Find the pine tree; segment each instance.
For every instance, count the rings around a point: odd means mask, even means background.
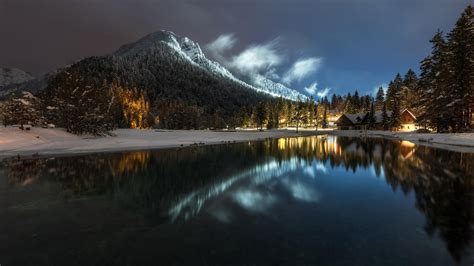
[[[418,78],[415,72],[410,68],[405,75],[403,80],[402,85],[407,87],[411,89],[416,88],[417,82],[418,82]]]
[[[33,95],[29,92],[22,92],[22,98],[14,98],[7,102],[5,107],[4,116],[8,116],[9,123],[14,124],[20,125],[20,129],[24,129],[24,125],[28,125],[37,126],[45,124],[45,120],[41,112],[41,100]]]
[[[351,114],[356,112],[355,107],[353,103],[353,96],[352,98],[351,93],[348,93],[345,100],[344,111],[346,113],[347,113]]]
[[[328,107],[327,109],[328,105],[326,103],[324,106],[324,109],[322,121],[322,128],[327,128],[328,126],[327,111]]]
[[[394,80],[390,82],[387,91],[386,95],[386,99],[387,109],[391,110],[393,107],[394,101],[399,101],[399,98],[402,85],[403,81],[400,74],[398,72]]]
[[[315,103],[314,108],[313,106],[314,110],[313,108],[314,118],[315,118],[313,124],[317,131],[318,125],[319,115],[318,111],[319,105]]]
[[[371,107],[372,100],[370,96],[371,95],[365,95],[363,98],[363,111],[365,112],[369,112]]]
[[[11,111],[8,107],[8,105],[11,100],[11,98],[0,103],[0,119],[2,120],[2,124],[6,127],[11,124],[10,120],[12,115],[10,111]]]
[[[464,11],[456,23],[454,28],[447,36],[446,58],[447,63],[445,67],[447,68],[448,80],[446,84],[446,89],[451,94],[450,101],[447,106],[451,109],[453,114],[452,121],[452,127],[453,131],[462,131],[471,128],[474,93],[474,12],[473,8],[470,4]]]
[[[368,128],[370,129],[374,129],[375,127],[376,121],[375,114],[375,110],[374,101],[371,102],[370,110],[368,114]]]
[[[382,86],[380,86],[377,92],[375,102],[376,100],[376,110],[382,110],[384,104],[385,98],[385,94],[384,90]]]
[[[290,126],[291,123],[293,119],[294,111],[294,106],[292,101],[288,101],[287,107],[287,111],[286,124],[287,127]]]
[[[447,81],[448,73],[446,67],[446,43],[442,32],[438,31],[430,42],[433,44],[432,52],[431,56],[425,59],[422,64],[422,71],[420,83],[423,87],[422,98],[420,101],[423,105],[424,112],[422,115],[420,120],[434,128],[439,132],[448,130],[452,115],[452,105],[448,105],[451,101],[451,94],[447,89]]]
[[[405,75],[403,80],[401,89],[400,94],[400,109],[409,109],[413,108],[413,104],[419,101],[419,95],[416,91],[418,80],[418,78],[415,72],[411,69],[409,69]]]
[[[311,96],[308,100],[307,107],[308,119],[308,123],[310,126],[314,125],[316,117],[315,118],[315,113],[314,111],[315,107],[315,103],[313,97]]]
[[[78,74],[78,69],[70,69],[71,72],[64,71],[56,75],[49,83],[47,90],[43,91],[41,95],[45,102],[46,109],[54,110],[53,115],[48,117],[54,124],[65,128],[69,132],[80,134],[87,133],[95,135],[103,135],[117,126],[114,120],[117,110],[117,102],[113,95],[113,89],[109,83],[104,79],[100,84],[92,76],[82,75]]]
[[[267,120],[267,111],[266,106],[264,102],[261,102],[257,105],[255,117],[255,122],[258,128],[259,127],[261,131],[262,130],[264,125]]]
[[[361,101],[358,90],[356,90],[353,97],[352,98],[352,105],[354,109],[353,112],[356,113],[360,111],[361,107],[362,106]]]
[[[331,109],[337,109],[339,104],[338,103],[338,98],[336,94],[333,94],[331,98]]]
[[[302,101],[298,101],[296,104],[296,106],[293,114],[292,121],[295,122],[296,126],[296,132],[298,133],[301,122],[305,120],[306,118],[306,114],[304,106],[304,104]]]
[[[433,99],[433,90],[431,90],[431,83],[433,79],[433,73],[432,71],[433,61],[431,56],[429,56],[421,61],[420,71],[421,69],[420,77],[419,81],[417,85],[417,90],[419,94],[419,98],[418,102],[414,102],[414,106],[420,115],[417,118],[417,123],[425,128],[429,126],[431,116],[427,113],[427,108],[432,105],[431,102]]]
[[[384,130],[388,130],[389,129],[389,125],[390,121],[387,112],[387,104],[385,100],[382,107],[382,125]]]
[[[400,117],[400,104],[398,100],[396,98],[395,101],[393,103],[393,107],[390,119],[390,126],[392,129],[393,130],[397,131],[400,126],[401,122]]]

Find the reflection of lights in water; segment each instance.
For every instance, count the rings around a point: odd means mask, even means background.
[[[416,146],[415,143],[408,141],[404,140],[401,142],[401,146],[409,148],[412,148]]]
[[[414,150],[415,144],[409,141],[403,140],[405,141],[401,141],[400,153],[403,159],[407,159],[411,157],[413,154],[415,150],[415,148]]]
[[[278,139],[278,149],[283,150],[286,148],[286,144],[287,140],[285,138],[282,138]]]

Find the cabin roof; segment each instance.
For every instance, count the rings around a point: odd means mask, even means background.
[[[367,114],[368,113],[359,113],[355,114],[343,114],[336,122],[336,124],[342,124],[345,122],[349,122],[353,124],[354,125],[361,124]]]
[[[347,125],[348,122],[352,123],[352,125],[357,125],[364,124],[368,123],[368,112],[361,112],[363,113],[349,114],[342,114],[342,115],[336,122],[336,124]],[[383,119],[383,112],[381,111],[376,111],[374,114],[376,124],[381,124]],[[406,112],[407,113],[415,120],[416,120],[416,118],[413,113],[408,110],[409,109],[405,109],[400,113],[402,114]],[[389,119],[392,115],[392,111],[387,111],[387,116]]]
[[[416,120],[416,116],[409,110],[408,109],[404,109],[401,113],[402,114],[406,112],[414,119],[412,120]]]

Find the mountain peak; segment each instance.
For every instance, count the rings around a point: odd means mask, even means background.
[[[220,78],[225,78],[256,91],[268,94],[275,97],[281,97],[293,100],[304,99],[307,97],[294,90],[288,88],[281,84],[265,79],[263,83],[261,79],[256,82],[249,84],[237,78],[227,69],[217,62],[207,59],[199,44],[187,37],[182,37],[170,31],[161,30],[147,35],[144,37],[133,43],[122,46],[114,55],[121,57],[130,57],[154,48],[159,44],[166,44],[169,48],[173,50],[180,56],[192,64],[201,68]]]
[[[34,77],[22,70],[15,68],[1,68],[0,66],[0,87],[6,86],[9,85],[18,84],[34,79]]]

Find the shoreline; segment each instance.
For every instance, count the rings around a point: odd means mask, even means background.
[[[148,130],[120,129],[112,131],[115,136],[109,137],[79,136],[68,133],[63,129],[54,129],[34,128],[30,131],[21,131],[17,128],[0,128],[0,160],[11,157],[20,156],[24,157],[37,156],[64,156],[88,154],[177,148],[196,146],[238,143],[249,141],[259,141],[267,139],[324,135],[363,138],[383,138],[387,139],[413,142],[414,144],[458,152],[474,153],[474,133],[450,134],[423,134],[408,132],[371,131],[349,130],[302,130],[298,133],[290,129],[283,129],[259,131],[255,130],[223,131],[195,130]]]
[[[283,129],[262,131],[254,130],[230,131],[190,130],[150,130],[118,129],[111,132],[116,136],[97,137],[84,135],[80,136],[68,133],[63,129],[54,129],[34,128],[30,131],[21,131],[17,128],[0,128],[0,160],[17,156],[27,157],[62,156],[70,156],[88,154],[165,149],[212,145],[238,143],[250,141],[261,141],[267,139],[274,139],[288,137],[300,137],[326,134],[326,132],[304,131],[297,132]]]

